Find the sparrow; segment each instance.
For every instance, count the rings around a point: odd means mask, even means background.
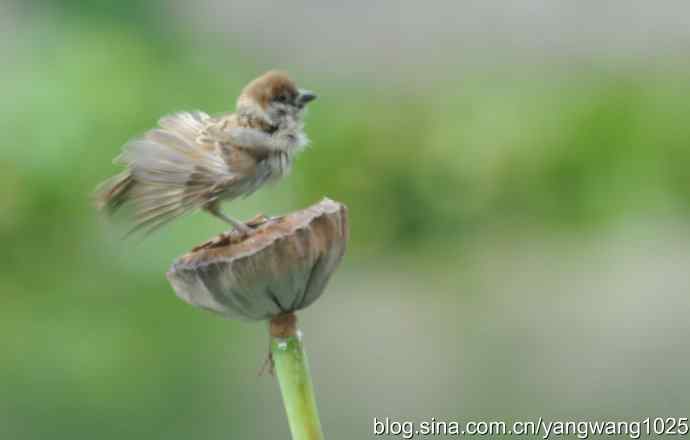
[[[309,141],[304,131],[304,118],[306,105],[317,97],[313,92],[298,88],[285,72],[269,71],[246,85],[237,99],[235,112],[213,117],[201,111],[181,112],[162,117],[156,127],[124,145],[122,153],[113,161],[117,164],[124,165],[127,169],[102,183],[96,190],[96,204],[99,209],[111,214],[124,205],[132,205],[134,209],[134,230],[149,233],[188,213],[202,210],[230,224],[244,237],[252,231],[249,226],[223,213],[220,207],[221,202],[249,196],[265,184],[276,181],[290,173],[294,157],[305,148]]]

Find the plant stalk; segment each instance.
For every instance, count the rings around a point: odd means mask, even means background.
[[[297,328],[297,321],[294,312],[274,317],[270,322],[271,342],[271,354],[281,391],[293,440],[323,440],[323,435],[319,418],[306,354],[303,346],[301,333]]]

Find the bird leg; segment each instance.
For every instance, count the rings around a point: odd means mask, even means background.
[[[241,235],[241,236],[245,236],[249,235],[253,231],[250,227],[243,223],[224,214],[220,209],[217,203],[211,203],[203,208],[212,215],[232,225]]]

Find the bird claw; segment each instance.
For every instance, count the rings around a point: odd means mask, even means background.
[[[262,225],[270,220],[270,218],[265,216],[264,214],[257,214],[256,216],[246,222],[245,224],[251,228],[255,229]]]
[[[239,238],[243,239],[246,238],[254,232],[254,229],[249,226],[245,224],[240,223],[235,225],[233,232],[235,231],[239,234]]]

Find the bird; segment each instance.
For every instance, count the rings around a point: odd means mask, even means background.
[[[317,98],[314,92],[299,88],[286,72],[272,70],[249,82],[242,90],[236,102],[235,112],[213,116],[201,111],[180,112],[160,117],[157,126],[125,144],[114,163],[124,166],[124,170],[99,185],[95,193],[97,209],[112,215],[123,206],[131,205],[134,209],[134,225],[130,233],[138,231],[148,234],[182,216],[200,210],[208,213],[231,225],[242,237],[250,234],[253,230],[242,222],[225,214],[221,209],[221,202],[249,196],[265,184],[277,181],[289,174],[295,157],[308,145],[309,140],[304,131],[304,119],[307,104]]]

